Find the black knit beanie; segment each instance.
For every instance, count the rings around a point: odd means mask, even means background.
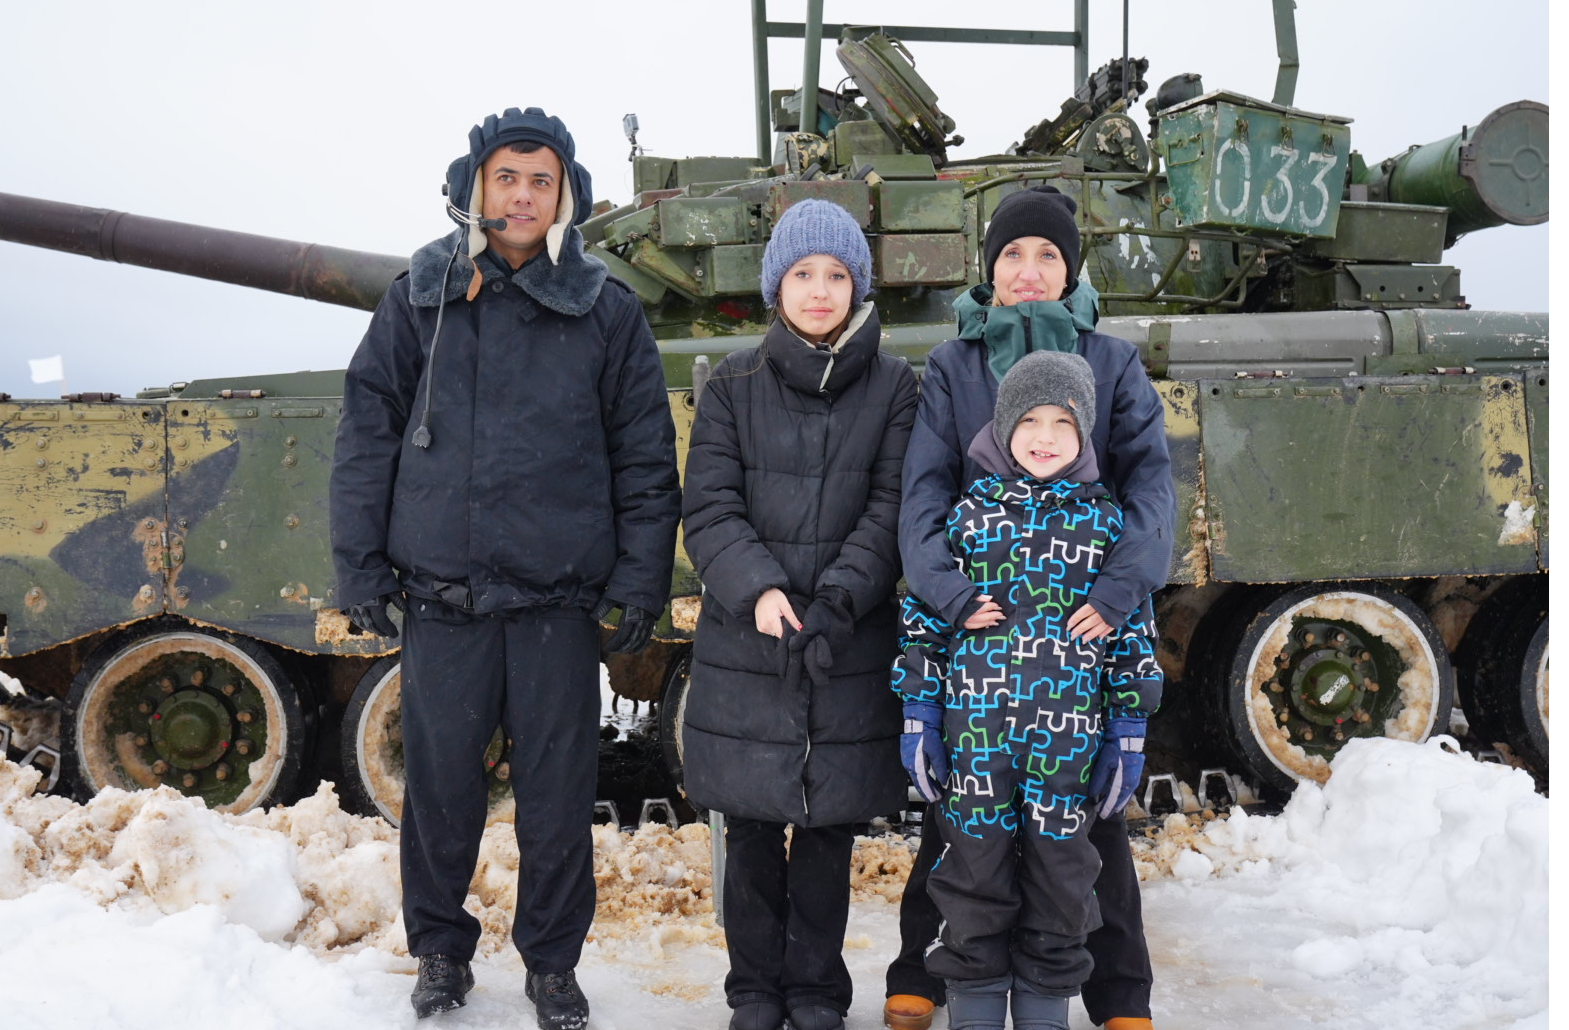
[[[1041,185],[1009,195],[999,205],[986,229],[983,242],[983,280],[991,283],[996,260],[1007,244],[1016,239],[1033,236],[1045,238],[1057,246],[1067,264],[1068,282],[1064,297],[1070,293],[1077,280],[1080,254],[1080,233],[1074,218],[1077,206],[1072,198],[1050,185]]]

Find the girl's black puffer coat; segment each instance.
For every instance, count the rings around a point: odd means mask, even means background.
[[[700,806],[746,818],[820,826],[862,821],[898,809],[907,793],[898,753],[901,711],[888,685],[896,644],[895,585],[900,575],[897,538],[901,469],[916,410],[916,380],[906,361],[878,353],[880,326],[873,305],[863,304],[833,352],[811,347],[776,319],[760,347],[732,353],[716,368],[699,403],[685,474],[683,511],[686,549],[705,585],[683,728],[685,790]],[[799,618],[820,590],[844,590],[855,622],[853,636],[834,653],[829,685],[821,689],[806,675],[783,675],[785,642],[756,631],[753,608],[771,587],[784,590]]]

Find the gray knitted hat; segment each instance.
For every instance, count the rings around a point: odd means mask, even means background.
[[[769,307],[777,307],[780,283],[787,271],[802,259],[814,254],[827,254],[839,260],[850,273],[853,289],[853,305],[859,305],[871,290],[871,258],[864,234],[852,216],[842,207],[830,201],[806,198],[789,207],[775,224],[763,257],[761,279],[763,298]]]
[[[1009,370],[999,386],[995,410],[994,430],[1003,449],[1008,449],[1015,428],[1024,415],[1034,407],[1045,404],[1055,405],[1072,411],[1077,421],[1081,454],[1092,450],[1090,439],[1096,416],[1095,376],[1086,360],[1077,354],[1051,351],[1037,351],[1025,355]]]

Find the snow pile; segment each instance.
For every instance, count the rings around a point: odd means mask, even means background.
[[[265,940],[300,942],[320,951],[361,942],[401,950],[396,833],[380,819],[363,819],[341,812],[329,785],[295,806],[231,817],[213,812],[170,788],[133,792],[110,788],[82,806],[60,797],[31,796],[40,773],[0,760],[0,898],[19,897],[47,882],[63,883],[100,905],[173,914],[200,905],[212,906],[227,922],[248,927]]]
[[[692,823],[676,830],[649,822],[633,833],[623,833],[610,826],[594,826],[594,870],[598,899],[590,940],[606,941],[639,937],[653,930],[653,948],[676,943],[723,943],[722,933],[713,919],[713,895],[707,826]],[[482,953],[495,954],[511,948],[510,927],[517,900],[518,850],[512,823],[497,822],[486,828],[468,907],[480,920],[484,932],[479,946]]]
[[[852,858],[851,879],[852,900],[861,901],[880,899],[888,904],[897,905],[901,899],[919,844],[919,838],[905,838],[895,833],[886,836],[858,838]]]
[[[400,962],[372,949],[335,963],[323,963],[305,948],[288,948],[264,941],[250,928],[226,921],[220,910],[203,904],[167,917],[103,907],[67,886],[52,882],[4,906],[0,919],[9,932],[0,935],[0,998],[4,998],[6,1025],[41,1030],[99,1027],[121,1030],[166,1030],[174,1026],[223,1026],[238,1020],[255,1025],[320,1030],[401,1026],[412,1022],[406,1001],[410,977],[398,975]]]
[[[1547,804],[1523,772],[1449,752],[1445,741],[1419,745],[1377,739],[1354,741],[1337,757],[1328,783],[1302,785],[1280,816],[1250,816],[1241,810],[1207,822],[1172,815],[1153,839],[1134,842],[1145,884],[1145,916],[1156,973],[1155,1007],[1162,1026],[1312,1028],[1546,1027]],[[32,793],[40,774],[0,760],[0,994],[27,1026],[166,1027],[170,989],[193,1022],[220,1022],[239,1010],[264,1024],[339,1029],[406,1024],[410,972],[399,906],[396,831],[382,821],[342,813],[329,787],[287,809],[221,816],[172,791],[106,792],[85,805]],[[715,917],[708,828],[650,825],[631,834],[595,827],[596,917],[580,970],[601,1030],[723,1025],[725,952]],[[480,985],[453,1027],[514,1027],[523,1011],[522,968],[508,935],[516,895],[517,849],[509,823],[488,827],[468,904],[485,928],[477,963]],[[897,949],[897,901],[912,859],[912,842],[888,835],[858,840],[850,876],[855,901],[845,947],[858,997],[849,1027],[876,1027],[883,969]],[[1076,1006],[1073,1028],[1089,1026]]]
[[[1441,1026],[1481,1026],[1542,1011],[1547,1001],[1548,805],[1527,773],[1460,755],[1453,739],[1441,736],[1421,745],[1380,738],[1352,740],[1337,757],[1327,784],[1302,783],[1279,817],[1248,816],[1242,809],[1198,828],[1173,815],[1158,841],[1137,845],[1143,868],[1156,883],[1166,876],[1193,889],[1214,878],[1240,880],[1216,918],[1274,920],[1288,950],[1291,966],[1306,979],[1336,983],[1384,970],[1401,987],[1379,1005],[1391,1018],[1413,1011],[1429,1011]],[[1434,1003],[1434,980],[1443,981],[1450,999]]]
[[[149,791],[106,790],[83,806],[59,797],[33,796],[39,772],[0,760],[0,898],[17,898],[49,882],[65,883],[99,905],[174,913],[209,904],[229,923],[248,927],[265,940],[301,944],[319,953],[374,947],[399,956],[408,954],[401,917],[396,831],[381,819],[343,813],[329,784],[296,805],[234,816],[217,813],[167,787]],[[715,921],[709,829],[700,823],[678,828],[651,823],[630,834],[602,825],[593,828],[598,901],[591,941],[635,940],[643,949],[679,944],[723,945],[723,932]],[[517,900],[518,851],[511,822],[496,822],[486,829],[467,907],[482,922],[481,954],[493,955],[511,950],[510,927]],[[911,863],[913,843],[893,837],[860,839],[850,874],[854,896],[897,903]]]

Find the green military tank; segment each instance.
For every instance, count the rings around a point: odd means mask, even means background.
[[[1101,330],[1134,341],[1165,404],[1180,519],[1169,585],[1156,596],[1169,703],[1153,722],[1144,808],[1243,801],[1326,776],[1332,755],[1353,737],[1445,734],[1458,693],[1474,748],[1547,775],[1548,315],[1474,309],[1444,251],[1466,232],[1546,221],[1548,108],[1529,100],[1499,108],[1456,134],[1380,161],[1353,150],[1349,119],[1293,107],[1294,47],[1289,4],[1275,4],[1283,70],[1271,101],[1206,87],[1195,74],[1169,78],[1135,117],[1148,65],[1125,56],[1087,74],[1082,34],[1022,33],[844,26],[755,24],[758,83],[766,84],[767,35],[836,36],[848,87],[759,93],[758,154],[668,159],[633,151],[634,199],[600,207],[582,227],[587,244],[639,295],[660,342],[681,457],[710,364],[760,340],[768,316],[756,288],[763,246],[779,213],[807,196],[841,203],[867,231],[887,348],[920,367],[929,348],[952,335],[951,300],[975,281],[982,228],[1007,194],[1047,181],[1077,198],[1084,240],[1082,273],[1099,292]],[[64,702],[59,739],[35,744],[30,755],[76,793],[167,784],[232,812],[291,797],[325,774],[363,811],[396,819],[401,791],[397,656],[389,641],[355,633],[335,605],[325,490],[341,396],[341,372],[184,381],[129,397],[0,398],[0,662],[34,697]],[[0,238],[370,309],[405,261],[0,194]],[[904,44],[939,38],[1075,44],[1081,87],[1053,114],[989,157],[953,160],[954,128]],[[667,766],[678,778],[686,661],[701,586],[679,553],[669,607],[650,651],[608,663],[616,695],[657,705]],[[495,793],[506,792],[506,765],[495,765]]]

